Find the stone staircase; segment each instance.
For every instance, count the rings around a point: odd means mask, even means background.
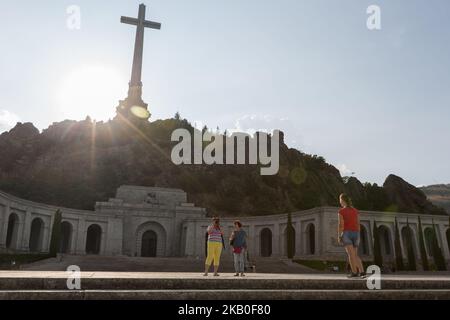
[[[322,274],[307,274],[301,275],[252,273],[243,278],[234,276],[230,273],[223,273],[218,277],[209,276],[205,277],[198,273],[162,272],[82,272],[80,290],[67,290],[67,273],[59,271],[0,271],[0,299],[9,300],[59,300],[104,300],[108,299],[167,300],[300,300],[321,299],[325,300],[358,299],[390,300],[399,299],[404,300],[417,299],[450,300],[450,276],[418,276],[396,275],[383,276],[381,290],[368,290],[366,280],[358,279],[346,279],[344,275]]]
[[[330,274],[314,272],[308,268],[277,259],[269,259],[257,260],[257,273],[247,273],[246,277],[233,277],[231,261],[225,260],[219,277],[202,276],[203,259],[165,258],[145,258],[80,256],[65,256],[62,260],[50,259],[29,265],[21,271],[0,271],[0,299],[39,300],[53,299],[76,300],[134,299],[165,300],[293,300],[326,299],[330,300],[349,299],[400,299],[404,300],[415,299],[443,299],[450,300],[450,274],[429,274],[420,275],[396,274],[382,275],[381,290],[367,290],[367,280],[357,279],[347,279],[344,274]],[[64,271],[68,266],[73,264],[81,266],[81,290],[67,290],[68,274]]]
[[[147,272],[202,272],[204,269],[204,258],[145,258],[139,257],[117,256],[112,257],[91,255],[83,256],[69,255],[65,255],[60,258],[52,258],[36,262],[28,265],[22,266],[21,270],[36,271],[65,271],[69,265],[78,265],[82,271],[124,271]],[[317,273],[317,271],[290,261],[274,258],[259,258],[255,260],[256,270],[259,273],[285,273],[294,274],[303,273]],[[233,272],[234,268],[232,258],[226,255],[222,256],[220,270],[222,272]],[[249,272],[253,272],[249,268]]]

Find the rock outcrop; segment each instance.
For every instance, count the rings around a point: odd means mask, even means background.
[[[438,184],[436,185],[432,185],[419,188],[425,193],[425,194],[430,201],[437,206],[444,208],[449,215],[450,213],[450,184]]]
[[[339,193],[347,192],[353,197],[358,208],[373,210],[396,210],[415,213],[441,213],[438,209],[429,202],[421,191],[395,176],[389,176],[383,187],[368,183],[362,184],[354,177],[345,182],[336,168],[325,161],[322,157],[309,155],[288,147],[282,142],[280,148],[280,170],[276,176],[261,176],[258,165],[174,165],[169,157],[175,143],[170,140],[171,133],[178,127],[194,130],[187,120],[171,119],[143,123],[137,128],[117,120],[97,123],[87,119],[82,121],[65,121],[53,124],[41,133],[30,123],[19,124],[11,130],[0,135],[0,189],[20,197],[44,203],[83,209],[92,209],[96,201],[102,201],[114,196],[115,189],[124,184],[179,188],[187,192],[191,201],[208,209],[210,214],[233,215],[256,215],[280,213],[326,205],[337,206]]]
[[[445,211],[441,208],[435,206],[429,201],[423,191],[408,183],[398,176],[393,175],[389,175],[382,186],[386,191],[389,202],[396,206],[395,210],[402,212],[422,213],[439,214],[445,214]]]

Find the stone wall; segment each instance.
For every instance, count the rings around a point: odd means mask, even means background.
[[[310,210],[292,213],[292,221],[295,232],[295,259],[324,260],[346,260],[345,250],[337,242],[338,208],[323,207]],[[373,227],[375,220],[378,227],[385,228],[388,240],[382,239],[383,253],[385,261],[393,263],[395,255],[394,243],[395,235],[395,218],[397,218],[400,234],[407,225],[407,219],[413,232],[415,259],[420,260],[418,238],[417,234],[418,226],[418,216],[415,214],[360,211],[360,222],[362,226],[362,242],[360,248],[360,254],[364,260],[373,260]],[[287,223],[287,214],[267,216],[247,217],[240,218],[248,235],[249,256],[261,256],[267,245],[262,239],[264,229],[270,229],[269,233],[272,244],[269,256],[283,258],[287,256],[286,236],[285,231]],[[185,238],[182,252],[184,256],[205,257],[205,234],[207,226],[211,223],[210,218],[186,220],[183,225],[183,234]],[[449,246],[447,238],[447,233],[449,229],[447,216],[441,216],[421,215],[423,230],[433,227],[433,221],[436,227],[439,244],[446,259],[450,261]],[[221,223],[225,233],[226,244],[233,228],[233,221],[239,218],[222,218]],[[406,246],[402,238],[401,245],[405,261],[407,258]],[[427,252],[431,260],[430,251],[427,247]],[[387,246],[390,250],[385,250]]]
[[[414,248],[416,259],[420,259],[420,254],[418,238],[418,214],[413,214],[386,212],[360,211],[361,234],[362,241],[359,251],[364,260],[373,260],[373,230],[375,220],[378,228],[385,228],[389,241],[385,241],[381,240],[382,247],[385,245],[390,247],[389,253],[382,249],[385,261],[393,262],[395,258],[394,240],[395,238],[395,218],[397,220],[401,241],[402,252],[405,260],[407,259],[407,249],[402,236],[402,230],[407,227],[408,222],[413,234]],[[337,232],[338,218],[337,214],[338,208],[332,208],[326,207],[322,209],[321,217],[322,225],[320,240],[322,248],[323,248],[319,254],[319,259],[345,259],[345,253],[342,247],[337,243]],[[422,223],[422,227],[424,231],[428,228],[433,228],[433,222],[436,227],[438,242],[446,259],[450,261],[449,246],[446,233],[449,228],[449,221],[448,216],[424,215],[420,215]],[[431,259],[430,251],[427,247],[427,253]],[[305,258],[301,255],[300,258]]]
[[[95,223],[101,227],[101,239],[100,254],[110,255],[119,254],[121,251],[122,225],[121,220],[111,216],[98,214],[92,211],[86,211],[57,207],[33,202],[21,199],[2,192],[0,192],[0,250],[3,252],[15,251],[16,252],[30,252],[30,245],[36,249],[36,252],[48,252],[50,244],[51,230],[55,213],[59,209],[62,213],[62,221],[69,225],[71,229],[69,251],[70,253],[79,254],[85,254],[86,238],[87,229]],[[39,228],[33,227],[40,224]]]
[[[248,251],[251,256],[262,256],[283,257],[287,255],[286,246],[286,236],[285,232],[287,224],[287,214],[277,215],[235,218],[225,218],[221,219],[221,225],[225,234],[225,240],[228,248],[228,240],[233,229],[233,224],[234,220],[238,219],[243,223],[243,227],[248,236]],[[317,231],[321,220],[322,208],[315,208],[315,209],[299,212],[292,213],[292,221],[295,231],[296,240],[295,251],[297,256],[320,256],[322,248],[318,231],[313,234],[313,241],[316,245],[313,253],[308,246],[309,242],[306,240],[312,225]],[[207,227],[211,224],[211,219],[207,218],[186,220],[183,224],[186,236],[184,256],[204,257],[205,253],[205,235]],[[266,245],[271,242],[273,245]]]
[[[189,256],[203,259],[205,255],[205,232],[211,221],[206,215],[205,210],[187,202],[187,195],[182,190],[143,187],[123,186],[118,189],[116,197],[106,202],[98,202],[94,211],[83,211],[46,205],[25,200],[0,192],[0,252],[48,252],[54,215],[57,210],[61,210],[64,229],[63,242],[66,253],[81,255],[87,254],[141,256],[150,235],[155,256]],[[315,260],[342,260],[346,259],[344,249],[337,242],[338,208],[324,207],[291,213],[295,234],[295,258]],[[373,250],[373,228],[375,220],[382,231],[381,244],[385,261],[390,262],[394,261],[395,218],[401,235],[408,222],[413,234],[415,257],[420,260],[418,237],[418,215],[414,214],[361,211],[360,220],[362,227],[360,253],[364,260],[372,260]],[[287,214],[246,217],[240,218],[248,235],[249,257],[268,257],[283,258],[287,256],[286,234]],[[449,246],[450,229],[448,216],[421,215],[423,231],[436,227],[438,242],[446,259],[450,261]],[[224,257],[231,257],[228,241],[233,229],[233,222],[238,218],[222,218],[221,224],[225,232],[225,240],[227,247]],[[401,245],[405,261],[407,253],[406,246],[402,238]],[[427,246],[427,252],[431,261],[431,252]]]

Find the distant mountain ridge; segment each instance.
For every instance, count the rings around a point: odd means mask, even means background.
[[[444,208],[447,212],[449,215],[450,213],[450,184],[437,184],[435,185],[425,186],[420,188],[426,195],[429,200],[437,206]]]
[[[12,130],[0,134],[0,190],[31,200],[61,206],[83,209],[92,209],[96,201],[104,201],[113,196],[117,187],[126,184],[149,186],[180,188],[188,192],[189,200],[207,209],[209,214],[232,215],[260,215],[282,213],[322,206],[338,206],[338,195],[343,192],[349,193],[359,209],[383,211],[400,211],[412,213],[444,214],[444,210],[437,207],[427,200],[423,192],[395,175],[390,175],[382,186],[369,183],[363,184],[354,177],[343,179],[338,170],[319,156],[306,154],[286,146],[282,133],[280,144],[280,170],[276,176],[261,176],[258,165],[174,165],[170,158],[172,148],[176,143],[170,141],[171,132],[179,127],[192,131],[197,130],[185,119],[180,118],[143,122],[136,129],[116,119],[108,122],[93,122],[89,118],[83,121],[64,121],[53,124],[41,132],[30,123],[18,123]]]

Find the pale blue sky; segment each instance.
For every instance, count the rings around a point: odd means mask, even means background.
[[[276,127],[285,131],[288,145],[309,153],[322,155],[335,166],[345,166],[361,180],[382,183],[389,173],[400,175],[415,185],[450,182],[450,2],[443,0],[422,1],[416,0],[379,1],[351,0],[288,0],[272,1],[250,0],[154,0],[142,1],[71,0],[10,1],[0,0],[0,132],[8,129],[14,121],[33,122],[40,129],[66,118],[83,119],[88,114],[100,121],[113,117],[118,100],[125,98],[130,74],[134,37],[134,27],[118,23],[121,15],[136,16],[139,2],[147,3],[147,18],[162,23],[162,31],[146,30],[143,79],[144,85],[144,100],[149,103],[154,119],[171,117],[177,111],[191,121],[201,121],[210,127],[263,129]],[[380,5],[382,12],[382,31],[369,31],[366,27],[366,8],[372,4]],[[81,30],[69,30],[66,26],[66,7],[75,4],[81,8]],[[88,103],[87,96],[95,94],[94,103]]]

